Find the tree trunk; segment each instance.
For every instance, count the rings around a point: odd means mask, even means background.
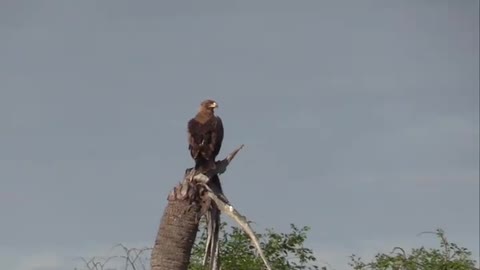
[[[187,270],[189,263],[192,248],[195,240],[198,229],[198,225],[197,218],[200,211],[200,206],[196,204],[192,205],[186,200],[180,200],[169,200],[162,217],[153,250],[151,256],[151,270]]]

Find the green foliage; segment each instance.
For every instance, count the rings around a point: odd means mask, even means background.
[[[439,228],[434,234],[439,238],[440,244],[438,248],[428,249],[422,247],[413,249],[408,253],[396,246],[390,254],[378,253],[371,262],[365,262],[355,255],[350,256],[351,260],[349,264],[353,270],[475,270],[475,262],[470,251],[453,243],[448,242],[443,231]],[[304,247],[304,243],[307,237],[308,227],[299,228],[291,223],[291,231],[287,233],[277,233],[272,229],[268,229],[262,234],[257,235],[264,253],[274,270],[318,270],[319,266],[313,265],[316,260],[311,249]],[[226,223],[222,223],[220,233],[220,260],[224,270],[264,270],[263,261],[256,255],[256,251],[247,235],[237,227],[226,228]],[[148,261],[151,248],[138,249],[117,245],[122,248],[124,254],[110,257],[94,257],[88,261],[84,259],[85,267],[78,269],[99,270],[113,269],[118,270],[145,270],[149,269]],[[198,235],[192,252],[189,270],[205,270],[202,265],[206,240],[206,233],[204,230]],[[321,270],[327,270],[323,266]],[[334,270],[334,268],[328,268],[328,270]]]
[[[440,241],[440,248],[431,249],[427,249],[423,247],[412,249],[411,253],[407,254],[402,248],[394,248],[391,254],[377,254],[372,262],[366,263],[361,260],[361,258],[354,255],[350,256],[351,260],[349,264],[355,270],[441,270],[471,270],[475,269],[475,260],[471,259],[471,252],[463,247],[459,247],[457,244],[448,242],[442,229],[438,229],[435,233]]]
[[[271,264],[272,268],[278,270],[315,270],[319,267],[311,264],[316,261],[316,259],[311,249],[304,247],[304,241],[306,240],[309,227],[298,228],[293,224],[291,224],[291,232],[287,233],[277,233],[272,229],[267,229],[265,233],[261,234],[257,234],[258,239],[267,259]],[[225,230],[226,223],[222,223],[220,234],[220,259],[223,269],[250,270],[264,270],[264,265],[260,257],[256,256],[256,252],[249,238],[243,231],[236,227],[231,227],[229,231]],[[202,233],[198,238],[192,251],[190,270],[204,270],[202,263],[206,240],[206,234],[204,229]]]

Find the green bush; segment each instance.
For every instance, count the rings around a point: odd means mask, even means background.
[[[309,227],[298,228],[293,224],[291,224],[291,232],[287,233],[278,233],[271,229],[267,229],[265,233],[261,234],[257,234],[261,246],[273,269],[278,270],[314,270],[320,268],[312,263],[317,261],[311,249],[304,247],[304,241],[306,240]],[[254,248],[248,236],[237,227],[231,227],[229,231],[225,230],[226,223],[222,223],[220,234],[220,258],[222,269],[249,270],[264,270],[264,265],[260,257],[256,256]],[[193,249],[192,253],[190,270],[204,270],[201,264],[203,257],[207,236],[204,229],[203,233],[198,237]]]
[[[354,255],[350,256],[351,260],[349,264],[355,270],[471,270],[475,269],[475,261],[471,257],[472,253],[463,247],[459,247],[457,244],[448,242],[442,229],[437,229],[435,233],[440,242],[440,248],[435,248],[427,249],[423,247],[417,248],[413,248],[410,253],[405,252],[402,248],[396,247],[391,254],[378,253],[372,261],[367,263],[363,262],[360,257]]]

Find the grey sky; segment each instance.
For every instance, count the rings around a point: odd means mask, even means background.
[[[258,1],[204,1],[200,2],[156,1],[12,1],[1,2],[0,14],[0,260],[7,270],[73,269],[73,256],[104,255],[104,251],[119,242],[135,246],[152,245],[168,192],[192,163],[187,150],[186,123],[195,113],[201,100],[212,97],[219,102],[226,133],[221,156],[243,142],[246,146],[223,179],[225,192],[237,208],[256,222],[256,229],[272,227],[279,231],[288,230],[290,223],[312,226],[308,244],[315,249],[318,258],[329,262],[338,270],[347,269],[346,257],[352,253],[368,255],[403,244],[407,247],[437,244],[432,236],[416,237],[417,233],[442,227],[450,239],[471,249],[478,260],[479,247],[479,70],[478,1]]]

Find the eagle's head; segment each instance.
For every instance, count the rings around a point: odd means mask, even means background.
[[[202,101],[200,105],[200,110],[202,111],[206,111],[213,112],[214,110],[214,109],[218,108],[218,103],[217,105],[216,101],[209,99]]]

